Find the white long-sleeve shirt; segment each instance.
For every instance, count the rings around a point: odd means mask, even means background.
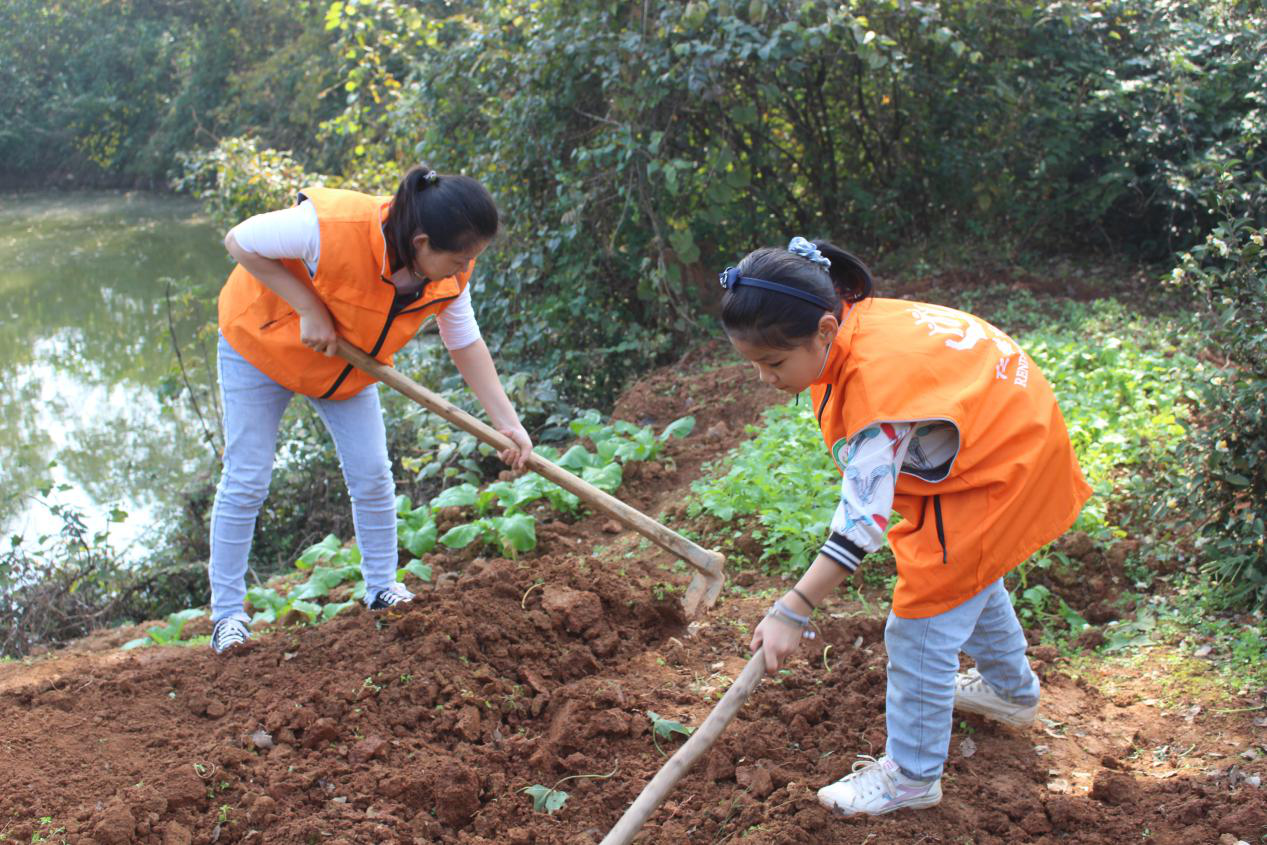
[[[266,258],[302,260],[311,274],[315,274],[320,257],[320,231],[317,216],[311,202],[305,200],[296,206],[254,216],[238,224],[233,230],[234,237],[241,248]],[[464,349],[482,338],[474,314],[468,285],[456,299],[437,315],[437,323],[442,341],[448,350]]]
[[[820,551],[849,571],[854,571],[865,554],[878,550],[884,543],[899,473],[904,472],[931,481],[938,481],[946,476],[959,449],[959,431],[951,424],[940,419],[912,422],[882,422],[869,426],[848,440],[840,500],[831,523],[830,535]]]

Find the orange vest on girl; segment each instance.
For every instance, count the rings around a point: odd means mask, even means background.
[[[428,282],[414,300],[397,299],[397,288],[391,283],[383,225],[392,197],[373,196],[345,190],[309,187],[299,194],[313,203],[319,225],[321,252],[315,275],[310,275],[303,261],[292,258],[281,263],[298,279],[309,286],[329,310],[338,334],[382,363],[391,366],[394,354],[414,336],[426,318],[439,313],[461,294],[469,280],[474,262],[458,275]],[[301,344],[296,310],[239,264],[232,272],[220,294],[218,307],[219,329],[227,341],[242,356],[283,387],[308,396],[329,399],[346,399],[377,380],[337,356],[326,356]]]
[[[984,589],[1069,528],[1092,491],[1082,476],[1052,390],[1036,366],[1007,335],[977,317],[945,307],[909,301],[871,298],[855,305],[846,316],[811,393],[824,440],[842,474],[845,445],[855,434],[876,423],[941,420],[952,423],[959,432],[959,450],[949,465],[917,476],[903,469],[897,480],[893,507],[903,518],[887,533],[899,572],[892,611],[902,618],[925,618],[951,609]]]

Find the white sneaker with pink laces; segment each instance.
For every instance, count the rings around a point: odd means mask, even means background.
[[[943,797],[939,778],[929,781],[918,781],[904,776],[894,761],[884,756],[878,759],[859,754],[860,759],[854,764],[852,773],[817,791],[819,802],[828,809],[842,816],[867,815],[882,815],[904,808],[920,809],[937,805]]]

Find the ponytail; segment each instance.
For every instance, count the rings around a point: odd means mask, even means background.
[[[855,303],[873,295],[874,285],[871,274],[865,263],[852,254],[824,240],[818,240],[813,243],[831,263],[829,273],[833,286],[842,302]]]
[[[824,312],[831,313],[839,320],[843,318],[846,304],[859,302],[873,294],[873,280],[865,264],[853,255],[827,241],[819,240],[812,244],[830,263],[830,267],[805,255],[810,246],[802,240],[800,253],[778,248],[762,248],[749,253],[738,265],[738,272],[724,275],[754,278],[797,290],[809,295],[805,298],[764,287],[746,284],[729,285],[722,301],[722,323],[728,334],[765,347],[781,349],[795,348],[816,332]]]
[[[499,225],[498,210],[489,192],[477,180],[459,174],[440,174],[424,164],[411,167],[402,178],[384,224],[385,237],[395,260],[394,267],[412,266],[415,258],[413,240],[420,234],[427,235],[432,248],[446,252],[462,252],[478,242],[491,240],[497,233]]]

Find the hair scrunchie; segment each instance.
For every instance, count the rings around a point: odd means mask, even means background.
[[[803,237],[798,236],[791,239],[787,248],[788,251],[805,258],[825,269],[829,269],[831,265],[830,260],[824,256],[814,244]]]

